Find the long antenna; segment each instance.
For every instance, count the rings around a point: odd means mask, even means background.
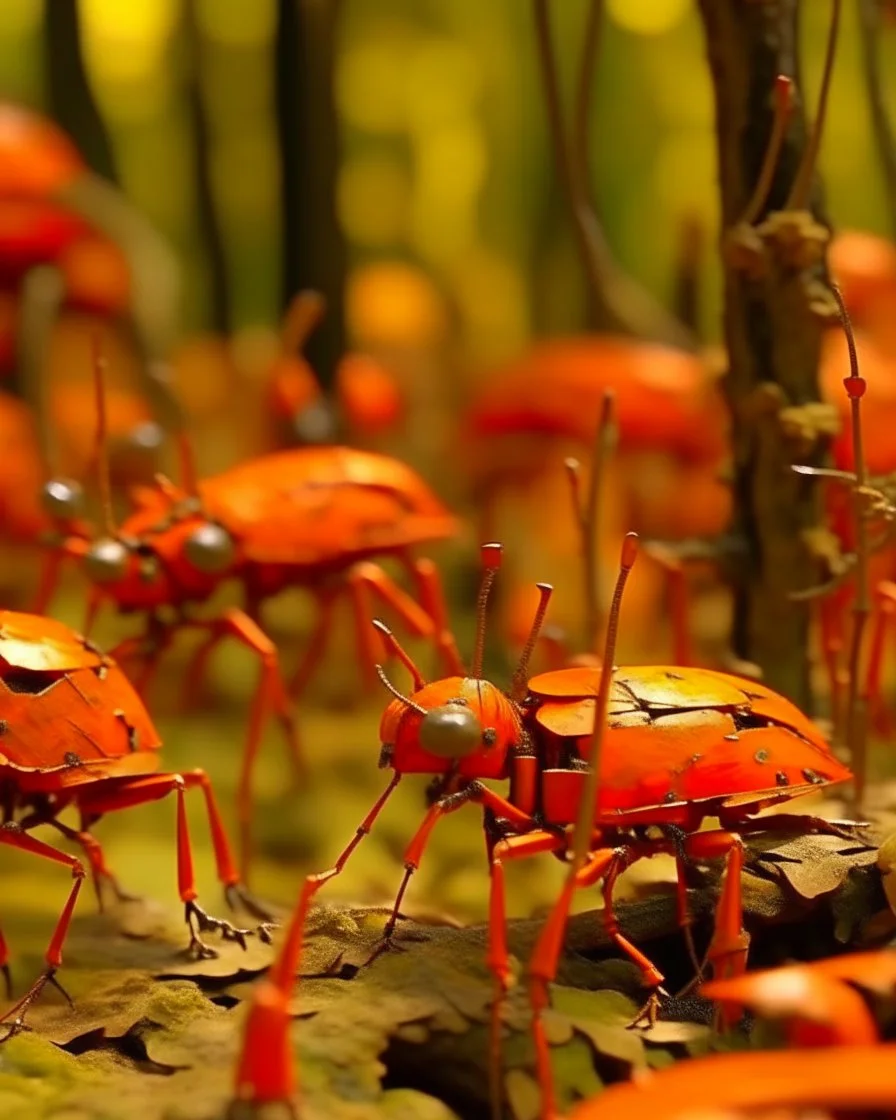
[[[597,798],[599,788],[601,753],[611,686],[615,671],[614,658],[623,592],[638,553],[638,535],[630,531],[624,538],[621,551],[620,566],[609,614],[600,682],[596,702],[594,727],[589,748],[588,769],[582,789],[572,843],[572,859],[569,874],[570,882],[586,860],[597,815]]]
[[[95,395],[96,420],[95,457],[104,531],[107,537],[114,537],[116,532],[112,499],[112,491],[108,447],[108,431],[105,386],[107,363],[99,334],[95,333],[91,340],[92,361]]]
[[[415,692],[423,688],[426,682],[416,665],[410,656],[404,649],[389,627],[381,619],[373,619],[372,624],[385,641],[390,653],[397,657],[411,675]]]
[[[536,585],[539,592],[539,602],[525,643],[517,665],[512,675],[509,693],[512,699],[518,700],[524,697],[528,683],[528,672],[529,664],[539,636],[553,591],[551,584],[540,583]]]
[[[794,83],[792,78],[784,75],[778,75],[775,80],[774,95],[774,112],[772,129],[764,155],[762,166],[752,194],[738,224],[752,225],[760,215],[765,205],[772,185],[780,154],[794,106]]]
[[[861,400],[868,386],[860,374],[855,339],[842,294],[836,285],[832,286],[849,352],[850,374],[843,381],[850,403],[855,484],[852,490],[856,562],[856,584],[853,605],[853,624],[849,654],[849,688],[847,704],[846,738],[855,779],[854,792],[856,807],[861,809],[867,777],[867,750],[866,717],[859,684],[859,675],[865,627],[871,610],[869,586],[869,551],[867,527],[861,494],[867,482],[861,415]]]
[[[839,25],[842,5],[841,0],[833,0],[832,5],[826,52],[816,113],[810,136],[804,152],[789,196],[785,208],[789,210],[803,209],[807,206],[814,171],[825,123],[827,104],[836,53]]]
[[[481,561],[484,569],[478,596],[476,614],[476,627],[474,651],[471,669],[471,678],[476,679],[481,678],[483,664],[487,606],[492,586],[502,561],[502,546],[497,543],[488,543],[481,546]]]
[[[600,415],[591,456],[591,470],[588,488],[583,500],[581,489],[581,466],[577,459],[567,459],[564,463],[569,481],[577,526],[583,567],[584,589],[584,611],[585,651],[596,652],[601,626],[598,533],[601,491],[607,460],[612,450],[615,437],[614,415],[615,395],[612,390],[606,390],[603,395]]]
[[[313,290],[304,290],[297,293],[292,299],[286,311],[281,328],[281,346],[284,353],[296,354],[301,352],[307,340],[322,320],[326,312],[326,299],[321,293]]]

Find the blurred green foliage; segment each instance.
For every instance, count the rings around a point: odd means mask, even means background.
[[[343,158],[335,198],[355,269],[380,261],[407,261],[429,275],[456,313],[466,354],[476,360],[500,357],[518,347],[532,332],[574,329],[582,320],[581,283],[550,158],[538,84],[529,5],[518,0],[342,0],[335,88],[342,129]],[[95,99],[108,129],[124,188],[178,248],[188,277],[185,327],[207,326],[209,311],[208,253],[197,220],[195,148],[185,101],[190,58],[184,42],[184,2],[192,3],[199,31],[198,82],[211,129],[210,168],[236,328],[271,323],[277,318],[281,251],[279,158],[274,121],[273,59],[277,0],[142,0],[81,0],[82,50]],[[595,93],[591,156],[598,198],[613,246],[626,266],[661,297],[670,296],[679,223],[694,212],[714,235],[717,219],[711,92],[699,19],[689,0],[608,0]],[[884,230],[885,211],[864,88],[856,26],[857,5],[846,5],[822,161],[832,219],[838,225]],[[43,108],[42,0],[5,0],[0,7],[0,95]],[[803,5],[804,70],[811,111],[828,17],[828,5],[808,2]],[[555,4],[556,40],[567,80],[573,77],[586,4]],[[707,260],[702,310],[706,335],[718,336],[720,294],[715,260]],[[896,73],[896,32],[882,36],[883,73]]]

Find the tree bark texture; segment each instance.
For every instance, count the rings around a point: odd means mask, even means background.
[[[826,447],[821,428],[811,428],[812,405],[819,401],[818,367],[823,319],[830,311],[823,246],[827,230],[819,224],[817,183],[806,207],[785,208],[807,140],[804,100],[799,91],[796,53],[798,0],[699,0],[714,90],[724,265],[724,331],[729,367],[723,384],[732,414],[735,529],[746,543],[746,562],[734,574],[733,647],[737,656],[760,665],[767,683],[805,707],[810,703],[808,664],[808,609],[788,599],[791,592],[817,583],[817,573],[803,534],[819,521],[818,485],[791,472],[791,462],[820,463]],[[746,267],[738,254],[724,251],[756,185],[772,126],[775,80],[780,73],[796,81],[796,100],[767,200],[758,214],[757,268]],[[786,246],[763,235],[768,215],[783,212],[815,236],[817,253],[804,256],[805,243]],[[799,440],[793,434],[792,419],[805,419]]]

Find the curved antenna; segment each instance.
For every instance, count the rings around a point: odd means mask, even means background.
[[[852,493],[855,540],[855,595],[852,608],[853,620],[848,663],[849,677],[846,724],[846,739],[855,780],[854,788],[856,807],[861,809],[867,777],[867,737],[859,678],[864,632],[871,608],[869,584],[869,553],[868,530],[861,494],[867,483],[867,469],[865,460],[861,414],[861,400],[868,386],[860,374],[854,334],[842,294],[835,284],[830,287],[836,301],[849,352],[850,373],[843,381],[850,403],[855,484]]]
[[[589,748],[588,768],[583,785],[572,841],[572,860],[569,873],[571,881],[586,859],[597,815],[597,800],[599,788],[601,755],[611,684],[615,672],[614,657],[624,588],[638,554],[638,535],[630,531],[623,540],[619,570],[609,613],[600,681],[595,708],[595,721]]]
[[[527,689],[529,664],[539,636],[553,591],[552,585],[539,582],[536,586],[540,595],[539,602],[525,643],[516,668],[512,676],[509,692],[511,699],[519,700],[524,697]]]
[[[470,678],[477,679],[481,678],[483,664],[487,606],[492,586],[502,561],[502,544],[492,542],[481,545],[481,561],[484,568],[477,601],[475,643]]]
[[[375,669],[381,682],[388,691],[397,699],[410,709],[422,716],[427,715],[427,710],[400,692],[397,688],[388,678],[382,665],[376,664]]]
[[[764,155],[761,169],[752,194],[737,225],[752,225],[763,211],[771,188],[787,129],[794,107],[795,84],[792,78],[785,75],[778,75],[775,80],[774,95],[774,111],[772,129]]]
[[[584,589],[584,611],[585,649],[589,652],[596,651],[601,626],[600,595],[600,575],[598,541],[601,491],[607,461],[611,453],[615,438],[615,392],[607,389],[603,395],[600,415],[591,456],[591,470],[587,492],[583,498],[581,480],[581,464],[576,459],[567,459],[564,464],[569,482],[577,527],[583,567]]]
[[[295,354],[302,351],[307,340],[323,319],[326,312],[326,300],[322,293],[312,290],[304,290],[297,293],[292,299],[285,313],[281,327],[281,347],[284,353]]]
[[[399,659],[412,676],[415,693],[425,687],[426,681],[408,653],[404,649],[389,627],[381,619],[374,619],[371,624],[378,631],[385,641],[390,652]]]
[[[831,16],[815,120],[789,196],[784,209],[793,210],[805,209],[808,202],[811,185],[825,123],[827,106],[837,46],[842,0],[832,0]]]
[[[105,384],[108,365],[99,333],[93,333],[91,340],[92,363],[95,395],[96,421],[95,448],[94,454],[105,536],[114,537],[116,532],[112,499],[112,491],[108,447],[108,431]]]

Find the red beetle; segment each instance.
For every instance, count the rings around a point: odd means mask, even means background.
[[[289,1004],[300,963],[303,929],[315,892],[340,872],[406,772],[439,776],[438,796],[404,853],[405,872],[385,934],[387,942],[394,930],[401,901],[438,819],[472,801],[486,809],[491,885],[488,963],[501,995],[508,989],[511,974],[505,937],[504,862],[550,851],[564,860],[571,851],[569,827],[585,805],[583,860],[552,910],[529,966],[535,1014],[533,1027],[546,1117],[554,1111],[549,1052],[540,1017],[557,964],[569,908],[576,887],[602,883],[605,925],[616,944],[641,970],[645,987],[655,993],[664,979],[649,959],[622,935],[611,904],[616,879],[632,862],[662,852],[676,855],[679,866],[679,918],[683,928],[689,923],[682,871],[688,860],[724,859],[726,867],[708,959],[717,973],[734,976],[745,968],[749,938],[743,929],[740,874],[745,854],[741,834],[766,828],[757,811],[851,776],[833,756],[815,726],[794,705],[763,686],[722,673],[678,667],[621,668],[607,677],[597,668],[560,669],[527,680],[526,666],[548,603],[551,587],[541,585],[541,605],[509,692],[481,678],[486,599],[500,559],[500,546],[487,545],[472,669],[428,684],[386,630],[390,644],[414,677],[409,697],[388,684],[394,696],[382,719],[380,765],[394,770],[390,783],[330,870],[307,878],[277,962],[254,998],[237,1075],[236,1098],[257,1103],[289,1099],[294,1085],[288,1041]],[[610,619],[604,665],[612,665],[622,586],[635,557],[634,536],[629,535]],[[836,825],[798,816],[775,816],[775,827],[835,829]],[[593,766],[589,744],[603,723],[595,711],[607,712],[603,754]],[[493,1008],[493,1057],[499,1056],[501,998]],[[483,780],[510,781],[506,797],[483,785]],[[718,818],[720,828],[699,832],[704,819]],[[652,1020],[657,1006],[653,997],[644,1012]]]
[[[185,790],[199,787],[205,799],[218,876],[231,903],[241,903],[260,919],[268,917],[243,889],[208,776],[200,769],[181,774],[158,772],[161,741],[145,707],[115,662],[67,626],[44,617],[0,610],[0,783],[3,789],[4,821],[0,828],[0,842],[69,867],[75,879],[45,954],[47,968],[2,1020],[13,1020],[11,1032],[21,1027],[24,1014],[61,965],[63,947],[85,872],[80,860],[33,836],[31,830],[46,824],[82,846],[98,885],[104,878],[116,886],[98,844],[89,831],[102,815],[177,794],[177,886],[184,905],[192,952],[206,957],[215,953],[200,937],[203,931],[218,931],[227,939],[243,942],[249,931],[208,915],[198,904],[184,801]],[[71,829],[58,818],[69,807],[80,813],[80,829]],[[0,967],[8,978],[8,949],[0,934]],[[269,926],[262,924],[257,932],[267,939]]]
[[[115,651],[122,660],[138,656],[145,660],[144,685],[175,630],[197,626],[210,632],[188,676],[188,696],[199,683],[208,655],[221,639],[232,635],[261,659],[262,673],[254,701],[240,784],[239,803],[244,861],[248,852],[252,769],[266,716],[273,707],[284,726],[298,762],[299,758],[292,728],[292,708],[281,676],[276,649],[258,623],[262,601],[291,586],[309,589],[318,602],[318,619],[292,684],[293,696],[300,694],[323,655],[337,598],[347,592],[354,608],[360,652],[366,666],[376,664],[380,648],[369,626],[371,594],[396,611],[411,632],[421,637],[433,634],[433,616],[442,610],[437,574],[432,562],[412,560],[412,547],[455,534],[458,524],[412,469],[395,459],[342,447],[296,449],[264,456],[198,483],[188,480],[182,490],[161,477],[155,488],[138,491],[135,510],[116,530],[108,514],[105,535],[92,542],[73,534],[56,545],[56,553],[83,557],[85,572],[94,584],[89,617],[103,600],[111,602],[122,612],[141,612],[148,620],[144,636],[127,641]],[[229,578],[242,582],[247,606],[201,620],[187,613],[188,609],[207,600]],[[386,554],[402,560],[420,585],[423,607],[396,585],[370,558]]]

